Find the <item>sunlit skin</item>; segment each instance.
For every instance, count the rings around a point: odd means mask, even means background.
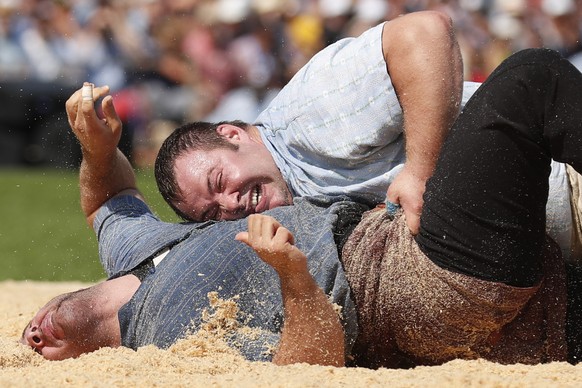
[[[256,130],[246,131],[233,125],[223,125],[218,128],[219,133],[232,143],[238,145],[238,149],[221,148],[208,151],[200,150],[191,151],[177,158],[174,168],[183,200],[175,205],[192,220],[203,221],[212,219],[230,220],[243,218],[250,214],[262,212],[277,207],[291,204],[292,196],[270,153],[262,143]]]
[[[139,285],[139,281],[134,275],[129,275],[101,283],[95,286],[70,293],[63,294],[54,298],[41,308],[25,328],[19,342],[28,346],[45,358],[51,360],[60,360],[77,357],[82,354],[91,352],[103,347],[118,347],[121,343],[120,327],[118,317],[119,308],[128,301]]]

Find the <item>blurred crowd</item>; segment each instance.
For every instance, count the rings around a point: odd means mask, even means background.
[[[496,65],[511,53],[527,47],[547,47],[555,49],[574,60],[581,60],[582,0],[246,0],[0,0],[0,82],[17,79],[58,85],[68,88],[78,88],[84,80],[111,87],[119,113],[128,131],[132,133],[136,164],[149,164],[158,144],[176,124],[188,120],[207,120],[238,119],[252,121],[270,99],[310,57],[323,47],[343,37],[357,35],[369,27],[409,12],[431,9],[446,12],[453,20],[464,58],[466,80],[483,81]]]

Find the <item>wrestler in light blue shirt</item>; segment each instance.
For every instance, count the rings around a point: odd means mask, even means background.
[[[346,38],[327,47],[314,56],[292,79],[258,117],[254,125],[259,127],[263,141],[271,153],[294,195],[303,196],[323,194],[332,195],[345,195],[374,203],[384,202],[387,188],[401,168],[405,160],[402,110],[387,70],[382,50],[382,23],[356,38]],[[466,82],[463,95],[463,105],[478,87],[478,83]]]
[[[387,188],[402,168],[406,156],[403,133],[403,113],[390,78],[382,50],[382,23],[356,38],[346,38],[327,47],[314,56],[293,78],[258,117],[254,124],[259,128],[264,143],[269,150],[294,196],[332,195],[347,195],[354,199],[374,204],[385,202]],[[568,256],[570,247],[571,222],[569,186],[564,165],[553,161],[550,182],[550,199],[548,203],[548,232],[560,245],[564,254]],[[465,81],[461,104],[462,108],[481,84]]]

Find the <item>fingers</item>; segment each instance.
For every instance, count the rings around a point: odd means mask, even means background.
[[[247,227],[248,231],[244,232],[240,232],[235,235],[235,240],[240,241],[253,248],[253,242],[256,242],[257,238],[261,231],[261,224],[262,220],[256,215],[250,215],[247,219]]]
[[[407,225],[410,231],[413,235],[417,235],[419,231],[420,223],[420,218],[421,210],[418,210],[418,206],[407,205],[405,204],[401,206],[399,203],[395,203],[397,200],[392,201],[387,198],[385,202],[385,210],[388,215],[390,219],[394,219],[399,210],[402,208],[405,219]]]
[[[90,121],[94,121],[98,120],[98,118],[94,108],[93,93],[93,85],[86,82],[81,90],[81,103],[79,104],[79,108],[78,115],[82,115],[85,119],[85,122]],[[84,128],[80,128],[81,131]]]
[[[401,210],[402,210],[405,217],[408,228],[413,235],[419,234],[420,216],[422,212],[423,202],[423,196],[425,189],[426,180],[420,179],[409,170],[405,164],[404,169],[397,175],[387,190],[386,207],[386,211],[391,218]]]
[[[258,214],[253,214],[248,217],[248,226],[249,240],[254,241],[259,241],[265,239],[271,240],[274,235],[276,230],[280,225],[275,219],[271,217]]]
[[[245,243],[251,247],[257,254],[261,260],[272,267],[281,276],[287,277],[307,270],[307,257],[298,248],[293,245],[294,241],[294,237],[290,231],[282,226],[278,221],[271,217],[257,214],[248,217],[248,232],[241,232],[236,235],[236,239]]]
[[[405,212],[405,217],[407,225],[412,234],[413,235],[417,235],[419,231],[420,221],[420,217],[417,213],[411,212]]]
[[[109,100],[108,107],[109,113],[114,115],[113,117],[117,118],[117,115],[113,106],[112,100],[110,96],[108,96],[109,90],[109,86],[96,87],[91,83],[85,82],[81,90],[80,96],[81,100],[79,105],[79,110],[88,118],[98,120],[98,118],[94,106],[94,102],[103,97],[105,97],[104,100]],[[77,99],[80,97],[77,95]],[[102,106],[103,108],[103,101]]]
[[[93,101],[93,89],[94,85],[90,83],[86,82],[83,85],[81,94],[83,102],[84,101]]]
[[[274,218],[267,216],[256,215],[255,219],[256,218],[260,224],[260,235],[262,240],[266,243],[272,241],[277,231],[281,226]]]
[[[73,128],[77,118],[78,107],[81,91],[81,89],[79,89],[70,96],[65,105],[69,123],[72,129]]]
[[[287,229],[284,227],[280,226],[276,231],[273,241],[280,246],[282,246],[286,244],[294,245],[294,237],[292,233]]]
[[[113,102],[113,98],[108,95],[103,99],[102,104],[102,110],[107,124],[109,125],[113,132],[121,131],[122,125],[121,121],[115,109]]]
[[[294,245],[294,237],[290,231],[282,226],[277,220],[272,217],[259,214],[253,214],[248,217],[248,232],[239,232],[235,237],[235,239],[255,248],[261,247],[266,248],[282,247],[286,244]]]
[[[87,109],[92,108],[92,102],[93,102],[105,96],[109,93],[109,86],[95,87],[92,83],[85,82],[82,87],[73,93],[66,102],[65,105],[69,123],[72,128],[76,122],[81,111],[82,103],[83,101],[87,101]],[[89,95],[87,85],[92,87],[91,95]],[[83,100],[83,90],[85,90],[85,96],[86,100]],[[88,97],[91,96],[91,99]]]

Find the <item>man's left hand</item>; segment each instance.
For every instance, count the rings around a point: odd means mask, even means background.
[[[387,190],[387,200],[402,207],[405,217],[407,225],[413,235],[418,234],[423,203],[423,196],[425,189],[426,180],[417,176],[408,169],[405,164],[404,169],[398,174]]]

